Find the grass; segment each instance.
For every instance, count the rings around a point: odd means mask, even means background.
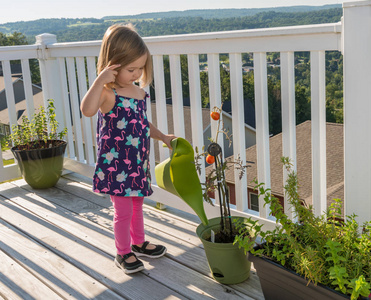
[[[152,21],[156,19],[152,18],[143,19],[129,18],[120,18],[118,19],[105,19],[104,22],[124,22],[122,23],[129,22],[137,22],[148,21]]]
[[[14,159],[4,160],[3,158],[3,164],[4,166],[14,164],[15,160],[14,162]]]
[[[4,160],[3,158],[3,165],[5,166],[10,165],[15,163],[15,159],[13,158],[14,159]],[[8,180],[7,180],[0,182],[1,185],[1,183],[10,182],[16,180],[22,179],[22,177],[17,177],[19,178],[15,178]]]
[[[0,26],[0,32],[4,33],[6,35],[10,33],[11,32],[11,28],[4,26]]]
[[[71,27],[86,26],[100,25],[103,23],[94,23],[90,22],[87,22],[83,23],[77,23],[68,25],[67,27]]]

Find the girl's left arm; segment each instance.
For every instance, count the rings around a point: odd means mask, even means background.
[[[169,149],[172,149],[170,142],[175,138],[176,138],[176,136],[172,134],[164,134],[158,129],[150,122],[150,134],[151,138],[162,141],[166,144]]]

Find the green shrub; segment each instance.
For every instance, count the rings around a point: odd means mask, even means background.
[[[22,125],[12,125],[12,134],[8,136],[7,142],[12,145],[18,150],[26,150],[46,148],[57,146],[59,142],[67,133],[67,129],[65,127],[62,131],[58,132],[58,122],[56,119],[55,108],[53,99],[49,99],[47,109],[41,106],[38,113],[35,113],[33,119],[30,121],[27,116],[22,116]]]
[[[285,190],[286,196],[293,211],[297,222],[293,221],[285,214],[282,206],[277,198],[272,195],[270,190],[264,188],[264,184],[255,183],[260,195],[264,196],[265,205],[270,205],[271,213],[276,219],[278,225],[274,230],[262,231],[263,226],[254,226],[256,234],[260,236],[264,242],[253,250],[250,242],[245,240],[243,236],[238,236],[235,241],[247,251],[257,256],[264,256],[296,272],[315,284],[320,283],[344,294],[351,295],[351,299],[356,299],[360,296],[366,297],[370,295],[371,273],[371,239],[370,235],[371,225],[370,220],[361,226],[355,221],[356,215],[346,216],[345,221],[341,217],[342,202],[337,198],[324,215],[315,216],[311,207],[303,206],[298,193],[298,184],[297,175],[293,170],[288,158],[281,159],[289,173]]]

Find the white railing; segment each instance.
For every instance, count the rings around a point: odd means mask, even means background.
[[[266,52],[280,52],[281,64],[283,155],[291,158],[296,169],[296,143],[294,51],[309,51],[311,60],[312,177],[313,205],[317,215],[326,209],[326,125],[325,102],[325,51],[342,51],[344,56],[345,184],[345,210],[347,214],[356,213],[361,221],[370,220],[371,212],[370,190],[371,174],[371,140],[362,133],[371,128],[369,86],[371,82],[369,53],[371,49],[371,1],[344,3],[344,16],[342,22],[330,24],[195,34],[144,38],[153,56],[156,108],[158,127],[162,132],[168,132],[165,98],[166,92],[164,74],[163,55],[169,55],[175,136],[184,136],[184,126],[192,126],[192,145],[201,148],[203,144],[199,60],[199,54],[207,54],[209,78],[210,107],[221,106],[221,93],[219,69],[219,53],[229,53],[233,124],[233,152],[245,160],[245,136],[242,128],[244,123],[243,108],[242,53],[253,53],[254,63],[257,155],[258,181],[270,186],[270,173]],[[65,164],[66,168],[88,176],[92,175],[95,158],[95,121],[80,115],[79,102],[87,91],[86,77],[91,85],[95,78],[95,60],[99,53],[100,41],[69,43],[57,43],[54,35],[44,34],[37,37],[37,44],[29,46],[0,47],[0,59],[3,65],[10,124],[16,124],[14,98],[12,91],[9,66],[9,60],[21,59],[26,92],[31,86],[28,59],[37,58],[40,64],[44,99],[55,98],[60,124],[68,128],[68,153]],[[180,71],[180,55],[187,55],[192,119],[191,125],[183,116],[181,75]],[[252,214],[247,205],[247,179],[238,180],[236,175],[236,209],[233,214]],[[187,211],[191,211],[181,200],[155,187],[155,192],[150,199]],[[1,180],[15,177],[16,166],[4,167],[0,158]],[[274,223],[266,219],[270,210],[260,201],[259,216],[254,216],[269,224]],[[218,216],[218,208],[205,205],[208,217]],[[169,156],[168,150],[160,146],[160,161]],[[32,95],[28,91],[25,98],[32,112]],[[213,136],[217,129],[212,125]],[[151,105],[147,108],[151,117]],[[153,150],[151,160],[154,161]],[[152,162],[152,175],[154,166]]]
[[[29,59],[33,59],[38,58],[38,45],[30,45],[26,46],[0,47],[0,60],[2,64],[3,73],[8,114],[8,117],[10,126],[17,123],[15,100],[12,82],[10,60],[21,60],[22,72],[24,80],[24,88],[27,107],[27,113],[28,117],[32,116],[34,112],[34,104],[32,92],[31,73],[30,75]],[[3,166],[2,151],[0,151],[0,181],[12,179],[21,176],[17,165],[13,165]]]

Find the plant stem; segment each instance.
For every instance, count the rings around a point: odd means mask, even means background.
[[[226,216],[229,220],[229,238],[232,239],[232,223],[231,219],[230,206],[228,189],[227,184],[225,180],[225,175],[224,170],[221,175],[222,184],[224,188],[223,191],[223,200],[224,212]],[[223,165],[223,160],[222,153],[220,153],[220,163],[222,167]]]
[[[220,128],[221,119],[219,119],[218,122],[216,134],[215,141],[213,142],[218,143],[218,136]]]
[[[220,174],[216,173],[217,177],[217,183],[218,187],[219,201],[220,208],[221,222],[221,231],[224,231],[224,225],[223,210],[222,199],[222,195],[220,182]],[[215,169],[218,170],[218,156],[216,156],[215,159]]]

